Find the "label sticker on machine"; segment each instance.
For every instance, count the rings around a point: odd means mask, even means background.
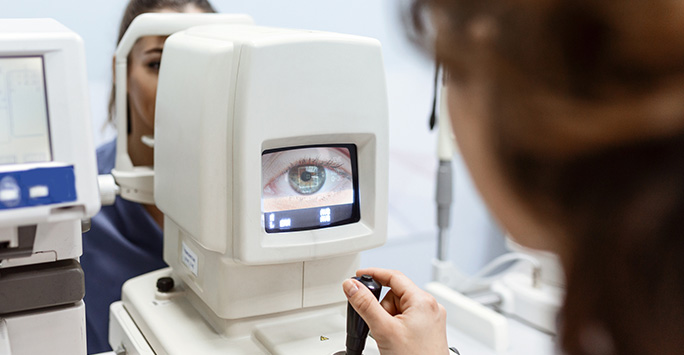
[[[189,248],[183,241],[182,243],[182,247],[181,260],[184,265],[197,277],[198,275],[198,259],[196,253]]]
[[[352,144],[332,144],[334,145],[296,147],[277,149],[264,151],[262,155],[262,223],[267,233],[274,233],[316,229],[358,222],[360,218],[356,146]]]

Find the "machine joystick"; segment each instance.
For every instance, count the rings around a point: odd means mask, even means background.
[[[346,355],[362,355],[363,351],[369,331],[369,327],[366,323],[348,302],[347,317],[347,324],[346,329],[347,333],[346,344]],[[382,285],[377,282],[369,275],[363,275],[360,277],[352,277],[356,280],[363,284],[372,292],[376,299],[379,299],[382,289]]]

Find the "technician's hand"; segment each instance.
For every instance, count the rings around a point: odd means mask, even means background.
[[[343,288],[351,305],[367,323],[371,333],[378,345],[381,355],[414,355],[418,354],[439,355],[445,355],[449,354],[446,335],[446,310],[432,296],[418,287],[408,278],[400,272],[374,268],[356,271],[357,277],[365,274],[370,275],[378,282],[391,288],[380,304],[367,288],[357,281],[352,279],[346,280],[343,284]]]

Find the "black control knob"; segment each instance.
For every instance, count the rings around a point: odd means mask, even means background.
[[[346,344],[346,355],[362,355],[363,351],[369,331],[368,325],[366,323],[354,309],[350,304],[348,304],[347,315],[347,325],[346,329],[347,333]],[[372,292],[376,299],[379,299],[382,288],[382,286],[369,275],[363,275],[360,277],[352,277],[362,283]]]
[[[160,293],[167,293],[173,290],[174,286],[174,282],[173,278],[169,277],[162,277],[157,280],[157,281],[156,285],[157,289]]]

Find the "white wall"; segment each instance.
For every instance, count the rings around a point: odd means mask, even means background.
[[[364,264],[400,268],[421,283],[429,280],[429,261],[435,254],[434,172],[436,168],[435,147],[435,132],[429,132],[427,123],[433,92],[432,84],[433,64],[410,44],[405,37],[397,0],[292,0],[288,1],[260,0],[212,0],[213,5],[221,12],[248,13],[259,25],[322,30],[349,33],[377,38],[382,42],[387,72],[391,120],[390,137],[390,239],[385,253],[381,248],[382,260],[364,260]],[[95,139],[98,144],[112,138],[112,131],[102,131],[111,81],[111,65],[120,18],[127,0],[0,0],[0,16],[12,18],[21,17],[52,17],[83,36],[86,47]],[[503,249],[501,236],[474,190],[460,159],[456,159],[456,187],[451,246],[452,260],[471,273]],[[416,255],[387,255],[393,249],[398,254],[411,250]]]

